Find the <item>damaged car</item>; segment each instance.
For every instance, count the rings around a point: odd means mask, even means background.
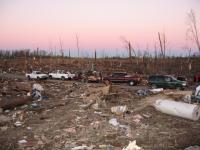
[[[115,83],[127,83],[131,86],[137,85],[137,84],[141,83],[141,77],[138,75],[130,75],[126,72],[115,72],[113,73],[112,74],[112,75],[105,77],[104,76],[104,81],[109,81]]]

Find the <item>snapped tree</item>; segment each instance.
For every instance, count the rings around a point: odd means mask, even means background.
[[[189,13],[188,14],[188,28],[187,32],[188,34],[191,38],[196,44],[199,52],[200,54],[200,47],[199,34],[197,22],[195,12],[191,9]]]

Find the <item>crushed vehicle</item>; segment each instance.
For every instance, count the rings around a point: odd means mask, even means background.
[[[151,75],[150,77],[149,75],[148,82],[149,86],[151,86],[153,88],[163,88],[167,89],[165,88],[174,89],[180,89],[182,90],[186,88],[187,87],[187,83],[186,81],[182,81],[178,80],[174,77],[170,75]]]
[[[49,78],[52,79],[60,79],[64,80],[69,79],[70,80],[74,78],[75,76],[76,75],[69,72],[70,71],[65,72],[64,70],[57,70],[51,73],[49,73]]]
[[[102,73],[97,71],[89,71],[87,74],[87,81],[89,82],[93,82],[98,83],[102,81]]]
[[[39,79],[37,80],[42,79],[47,79],[48,77],[48,75],[40,72],[41,71],[32,71],[32,73],[28,74],[27,72],[25,76],[30,80],[33,79]]]
[[[113,74],[109,76],[103,78],[104,81],[107,81],[105,80],[115,83],[127,83],[131,86],[139,84],[141,81],[141,77],[138,75],[128,75],[128,73],[126,72],[113,72],[115,73],[111,73]]]

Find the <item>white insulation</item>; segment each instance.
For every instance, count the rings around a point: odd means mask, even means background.
[[[160,111],[160,112],[175,116],[176,116],[188,119],[195,121],[197,121],[200,117],[200,107],[198,105],[185,103],[181,102],[178,102],[170,100],[164,99],[166,100],[159,99],[152,105],[154,106],[156,110]]]

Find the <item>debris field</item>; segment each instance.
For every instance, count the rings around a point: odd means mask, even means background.
[[[9,79],[1,78],[0,85],[0,149],[5,150],[23,149],[26,150],[38,150],[42,149],[51,150],[77,150],[81,149],[90,150],[121,150],[123,149],[128,150],[128,146],[135,145],[135,150],[139,149],[150,150],[171,150],[184,149],[188,147],[200,144],[200,125],[199,121],[195,121],[165,114],[158,111],[151,105],[157,98],[172,98],[181,102],[184,96],[191,91],[165,90],[158,93],[147,93],[148,86],[129,86],[125,84],[118,84],[106,85],[102,83],[86,83],[71,81],[52,80],[38,81],[31,81],[19,79]],[[38,85],[44,89],[39,91],[39,95],[33,92],[33,85]]]

